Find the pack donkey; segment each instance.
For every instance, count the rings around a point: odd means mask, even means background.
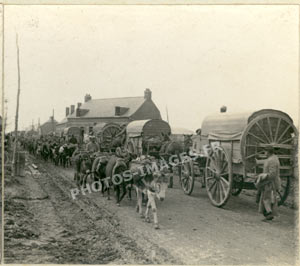
[[[162,201],[165,199],[166,193],[168,187],[170,172],[167,165],[165,163],[163,168],[159,166],[158,160],[151,158],[147,158],[138,162],[138,160],[130,162],[130,167],[129,169],[133,177],[133,186],[135,187],[137,195],[137,201],[136,210],[139,214],[141,218],[145,218],[145,221],[150,223],[149,211],[152,210],[153,216],[154,228],[159,230],[158,218],[157,213],[156,198]],[[146,210],[144,214],[142,208],[142,195],[146,195],[148,199],[146,205]]]

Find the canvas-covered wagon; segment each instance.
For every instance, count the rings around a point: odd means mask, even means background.
[[[70,139],[73,135],[76,138],[78,142],[82,142],[83,136],[82,130],[78,127],[72,126],[71,127],[67,127],[63,129],[62,134],[63,138],[64,136],[67,140]]]
[[[294,158],[298,133],[290,116],[281,111],[269,109],[264,109],[259,111],[235,114],[222,113],[206,117],[202,123],[201,134],[194,137],[193,145],[192,149],[198,156],[196,161],[191,161],[181,166],[181,173],[180,177],[183,190],[186,194],[191,194],[193,189],[195,177],[203,177],[202,182],[205,186],[212,204],[219,207],[224,205],[231,195],[238,195],[242,189],[255,189],[254,183],[258,175],[263,170],[262,165],[256,164],[256,159],[266,159],[265,147],[273,147],[280,161],[280,175],[282,182],[282,188],[279,194],[280,200],[279,204],[282,204],[288,196],[290,181],[294,174],[294,170],[295,162]]]
[[[126,147],[129,152],[137,156],[148,154],[147,155],[157,156],[161,147],[163,140],[162,135],[171,135],[171,130],[170,126],[166,121],[159,119],[151,119],[147,120],[141,120],[133,121],[128,124],[126,128]]]

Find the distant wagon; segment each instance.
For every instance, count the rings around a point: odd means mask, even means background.
[[[163,135],[171,135],[171,130],[170,126],[166,121],[159,119],[151,119],[147,120],[143,120],[133,121],[128,124],[126,128],[126,143],[125,145],[128,151],[137,156],[144,155],[148,155],[157,156],[161,147],[163,143]]]
[[[62,134],[68,141],[73,135],[77,140],[79,142],[81,142],[83,137],[82,130],[78,127],[72,126],[74,127],[68,127],[63,130]]]
[[[257,165],[255,159],[266,159],[265,147],[273,147],[280,161],[280,176],[282,180],[282,187],[279,193],[280,200],[279,204],[283,203],[287,197],[289,192],[290,181],[293,177],[295,164],[294,157],[298,133],[291,118],[286,113],[276,110],[268,109],[258,110],[260,111],[237,114],[222,113],[206,117],[202,123],[201,134],[194,137],[192,151],[198,155],[197,160],[187,162],[181,165],[180,177],[182,188],[185,194],[191,194],[193,190],[195,178],[202,179],[212,204],[218,207],[224,206],[231,195],[238,195],[244,189],[255,189],[254,183],[258,175],[263,169],[262,165]]]
[[[125,125],[117,123],[111,123],[99,123],[94,126],[93,131],[100,144],[100,147],[101,151],[105,151],[107,152],[112,150],[113,149],[112,144],[115,138],[119,135],[126,124]]]

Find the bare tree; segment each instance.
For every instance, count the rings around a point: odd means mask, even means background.
[[[20,66],[19,51],[18,34],[16,34],[16,38],[17,56],[17,66],[18,78],[18,82],[17,101],[16,111],[15,122],[15,136],[13,149],[12,168],[12,176],[15,176],[16,164],[16,156],[18,140],[18,125],[19,107],[20,89],[20,80],[21,82],[20,73]]]

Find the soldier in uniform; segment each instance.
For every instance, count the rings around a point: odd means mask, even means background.
[[[95,136],[90,136],[89,141],[86,147],[86,149],[88,152],[92,152],[93,153],[98,152],[100,151],[100,147],[99,146],[97,142],[96,144],[96,140]]]
[[[280,165],[279,159],[274,153],[274,147],[268,147],[264,149],[267,151],[267,160],[256,160],[256,163],[259,164],[263,163],[263,173],[258,176],[258,180],[256,182],[256,186],[258,190],[259,202],[259,212],[265,216],[267,220],[271,220],[278,215],[277,208],[277,203],[278,205],[276,194],[279,190],[281,186],[280,173],[279,169]]]

